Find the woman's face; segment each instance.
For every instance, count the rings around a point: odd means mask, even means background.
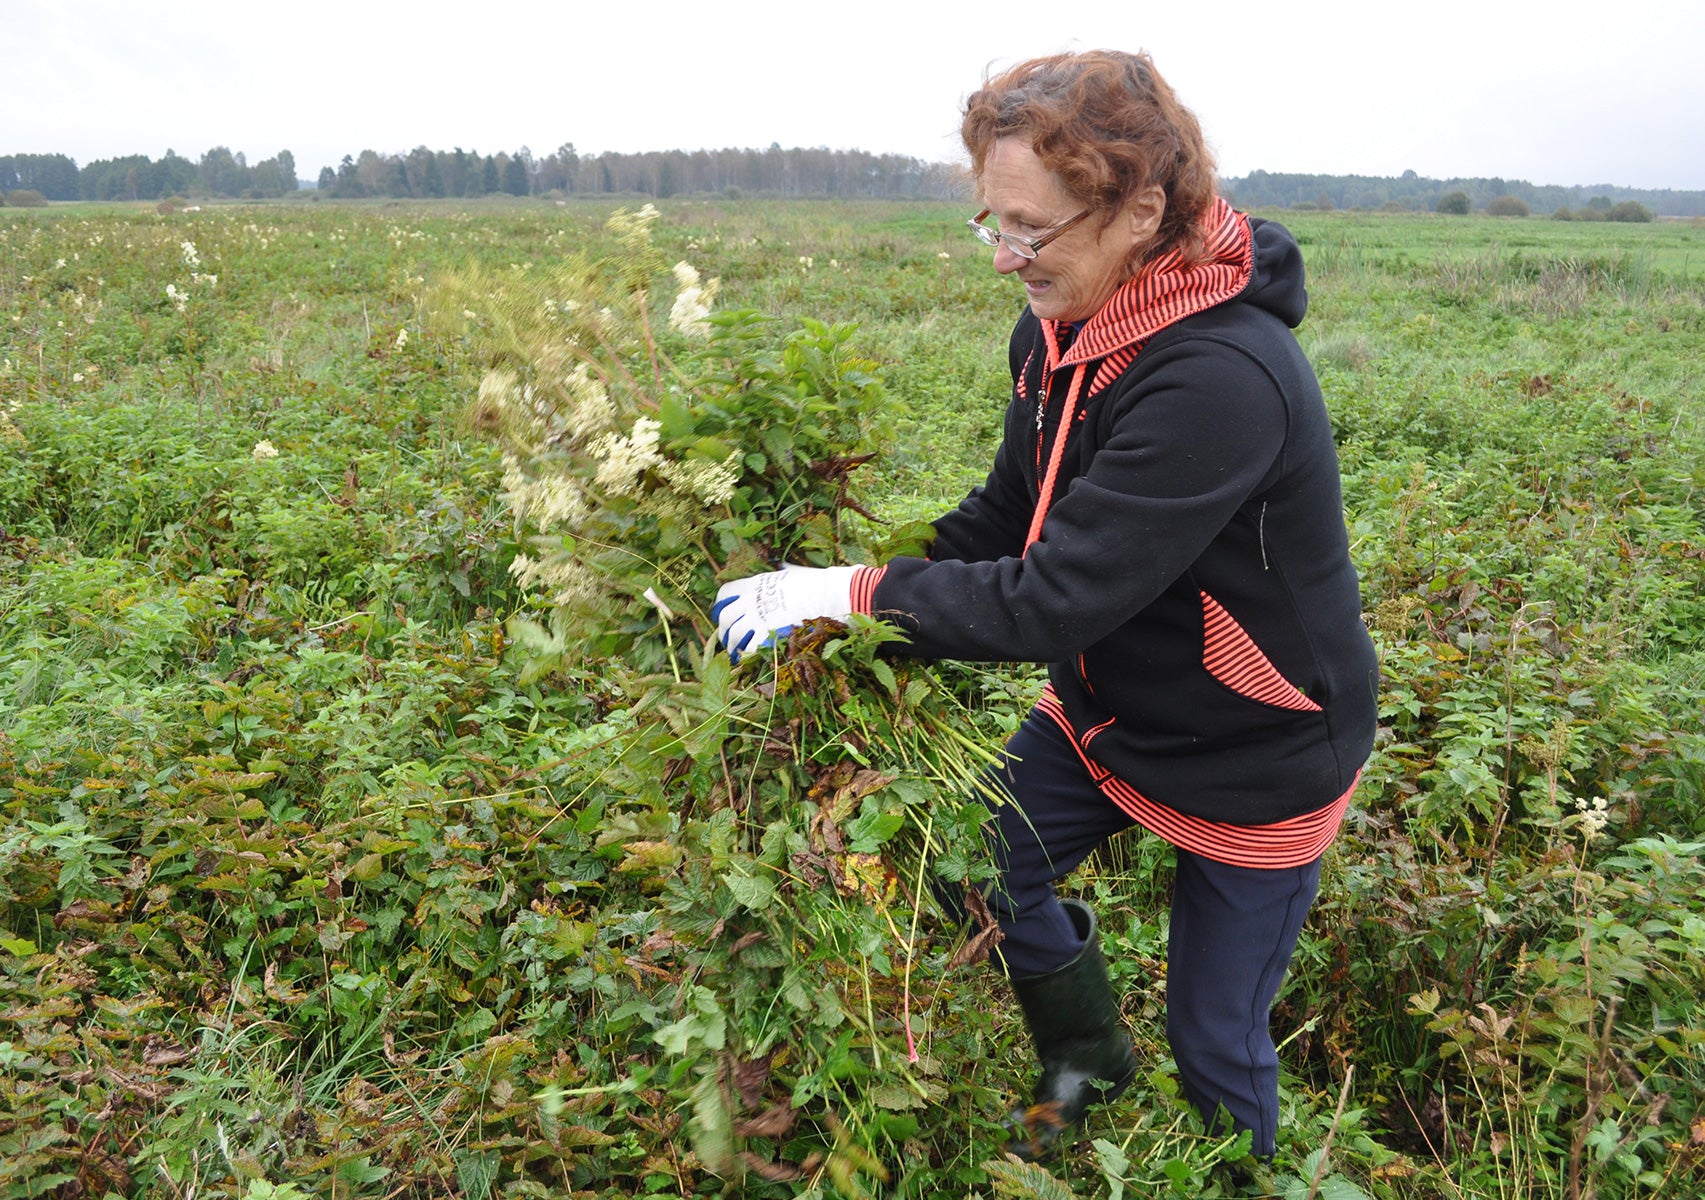
[[[1067,321],[1085,320],[1099,310],[1129,277],[1128,266],[1134,260],[1133,251],[1152,237],[1164,211],[1164,192],[1157,187],[1148,189],[1110,224],[1103,225],[1104,214],[1097,213],[1045,245],[1034,260],[1023,259],[1003,244],[995,250],[994,269],[1004,274],[1016,273],[1024,285],[1032,311],[1040,318]],[[1032,238],[1075,217],[1086,206],[1066,189],[1058,176],[1047,168],[1022,136],[1005,136],[997,139],[985,162],[982,182],[983,200],[1002,231]]]

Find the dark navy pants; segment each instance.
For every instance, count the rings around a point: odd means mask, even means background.
[[[1277,1124],[1277,1055],[1269,1031],[1269,1013],[1318,886],[1320,864],[1272,870],[1231,866],[1177,848],[1167,971],[1168,1040],[1186,1093],[1212,1128],[1223,1128],[1222,1106],[1235,1129],[1251,1129],[1255,1155],[1273,1154]],[[1000,876],[987,887],[987,898],[1005,936],[998,950],[1012,976],[1043,974],[1073,960],[1083,943],[1055,893],[1055,885],[1105,840],[1135,824],[1094,783],[1066,735],[1049,718],[1033,711],[1006,747],[1004,764],[988,778],[1008,802],[994,806],[992,847]]]

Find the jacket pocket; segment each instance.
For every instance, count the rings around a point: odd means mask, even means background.
[[[1273,707],[1296,711],[1321,712],[1321,706],[1286,679],[1271,662],[1242,627],[1214,598],[1204,591],[1200,593],[1203,604],[1203,668],[1214,678],[1238,695]]]

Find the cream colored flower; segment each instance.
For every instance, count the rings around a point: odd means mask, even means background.
[[[668,319],[671,327],[688,336],[704,336],[709,333],[708,317],[719,287],[719,278],[702,285],[699,274],[688,262],[682,261],[675,265],[673,273],[681,289],[674,302]]]
[[[658,469],[672,487],[695,498],[706,507],[714,507],[727,503],[734,495],[739,479],[736,469],[740,456],[737,450],[721,463],[703,459],[664,462]]]
[[[618,423],[620,415],[615,402],[604,383],[583,362],[578,364],[563,378],[562,389],[566,408],[566,431],[574,439],[587,439],[613,432]]]
[[[1588,800],[1584,798],[1576,798],[1574,802],[1576,807],[1580,812],[1580,824],[1588,840],[1601,835],[1609,823],[1609,800],[1601,795]]]
[[[663,461],[656,451],[661,423],[648,417],[638,417],[635,422],[631,436],[623,437],[617,434],[607,434],[589,448],[593,457],[600,460],[595,483],[615,495],[631,495],[637,493],[642,474]]]
[[[251,451],[251,458],[256,461],[264,461],[279,457],[279,450],[268,440],[263,439],[255,444]]]
[[[625,246],[631,249],[641,246],[649,242],[649,226],[661,215],[654,205],[648,203],[635,213],[624,209],[618,210],[606,220],[606,229],[611,233]]]

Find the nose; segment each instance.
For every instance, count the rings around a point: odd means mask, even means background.
[[[1024,267],[1029,260],[1012,251],[1003,241],[996,247],[993,262],[995,270],[1003,275],[1011,273]]]

